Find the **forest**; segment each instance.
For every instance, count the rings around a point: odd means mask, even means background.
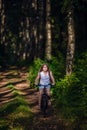
[[[56,82],[55,87],[51,88],[52,99],[52,103],[54,111],[57,115],[56,120],[56,124],[60,125],[60,119],[62,123],[62,128],[57,126],[56,128],[47,128],[50,130],[87,130],[87,0],[0,0],[0,82],[1,80],[0,87],[1,90],[0,95],[0,103],[1,101],[0,110],[0,130],[35,130],[35,128],[30,128],[30,124],[31,122],[33,127],[33,122],[34,116],[29,107],[23,96],[20,94],[19,89],[15,88],[16,83],[21,81],[16,81],[21,72],[25,73],[26,72],[21,70],[24,68],[27,68],[26,74],[27,72],[26,81],[27,79],[29,89],[36,89],[34,83],[35,78],[38,72],[41,65],[47,63],[52,71]],[[4,87],[9,89],[15,98],[13,101],[5,102],[7,103],[2,103],[4,94],[3,95]],[[7,82],[3,86],[4,76],[4,71],[6,74]],[[15,77],[14,82],[10,81],[10,79]],[[11,74],[7,76],[7,71]],[[41,128],[34,126],[39,130]],[[45,127],[41,129],[47,130]],[[11,75],[13,72],[16,75]]]

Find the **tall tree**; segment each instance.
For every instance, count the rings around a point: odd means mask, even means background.
[[[68,32],[68,41],[67,48],[66,63],[66,75],[71,75],[73,67],[74,54],[75,50],[75,36],[74,21],[73,6],[72,1],[67,1],[69,2],[68,5],[68,11],[67,20],[68,30],[67,28]]]
[[[48,61],[51,60],[51,41],[52,43],[51,39],[52,41],[51,36],[51,16],[50,18],[51,14],[50,15],[51,11],[51,1],[50,0],[46,0],[46,51],[45,49],[46,58]]]

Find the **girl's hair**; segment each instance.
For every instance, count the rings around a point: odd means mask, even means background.
[[[46,66],[47,68],[47,69],[50,79],[51,82],[51,78],[49,66],[47,64],[43,64],[41,67],[39,72],[43,71],[43,67]]]
[[[46,66],[47,67],[47,71],[50,72],[49,66],[47,64],[43,64],[41,67],[39,72],[43,71],[43,67]]]
[[[43,64],[40,69],[39,72],[43,71],[43,67],[46,66],[47,66],[47,70],[50,78],[50,81],[52,81],[51,78],[49,66],[47,64]],[[41,79],[41,76],[40,77]]]

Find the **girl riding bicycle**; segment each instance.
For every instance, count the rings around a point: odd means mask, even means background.
[[[41,96],[43,94],[44,85],[46,87],[46,92],[47,94],[50,97],[50,88],[51,88],[51,85],[55,85],[55,81],[52,72],[50,70],[47,64],[45,64],[41,66],[40,71],[38,72],[38,74],[35,80],[35,85],[38,85],[39,86],[39,108],[40,108]],[[49,99],[49,105],[51,105],[51,103]],[[39,85],[38,85],[38,81],[39,81]],[[50,99],[50,98],[49,98]]]

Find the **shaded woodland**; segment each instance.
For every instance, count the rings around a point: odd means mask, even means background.
[[[17,66],[20,71],[20,67],[24,67],[28,66],[28,80],[31,88],[35,87],[34,81],[39,68],[44,62],[48,63],[48,64],[53,72],[56,82],[55,88],[52,88],[52,96],[53,106],[56,112],[58,112],[58,118],[61,117],[61,120],[65,121],[64,123],[69,125],[69,130],[87,130],[87,0],[0,0],[0,71],[7,69],[13,66]],[[3,109],[2,116],[5,114]],[[23,130],[26,130],[26,124]],[[14,128],[14,120],[12,123]],[[8,122],[6,128],[7,126],[9,130]],[[3,78],[0,79],[2,81]],[[65,130],[67,130],[68,126]],[[16,103],[18,104],[16,100]],[[19,103],[20,105],[20,100]]]
[[[53,56],[58,57],[58,52],[62,53],[65,57],[67,50],[67,44],[69,40],[71,35],[73,35],[74,43],[76,44],[72,47],[76,49],[75,52],[79,54],[80,51],[80,53],[86,51],[87,45],[86,46],[87,39],[86,35],[87,25],[87,2],[84,0],[77,1],[77,0],[69,2],[69,0],[65,1],[54,0],[56,1],[51,0],[45,1],[47,0],[27,0],[29,1],[23,0],[13,0],[9,1],[5,0],[0,0],[0,52],[0,62],[1,66],[8,65],[16,65],[22,62],[26,61],[30,63],[31,62],[35,59],[38,58],[50,60],[52,55]],[[73,34],[71,34],[70,35],[68,26],[70,26],[72,24],[74,31],[73,29]],[[73,21],[70,25],[69,17],[73,17]],[[72,12],[72,16],[69,14],[69,7]]]

